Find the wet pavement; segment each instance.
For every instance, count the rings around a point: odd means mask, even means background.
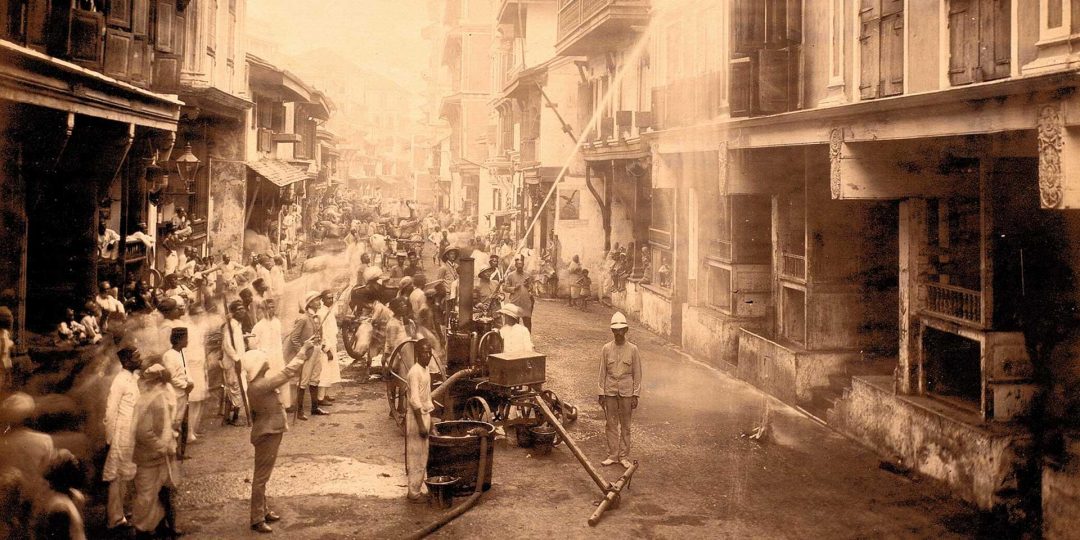
[[[632,456],[641,466],[619,508],[609,512],[595,529],[586,524],[601,493],[565,447],[559,446],[548,456],[532,455],[528,449],[496,444],[493,487],[472,510],[437,532],[434,538],[746,538],[956,538],[976,535],[977,513],[930,480],[898,476],[880,469],[878,456],[762,393],[671,348],[664,340],[632,325],[629,338],[641,348],[645,386],[634,419]],[[383,384],[351,380],[340,386],[332,415],[298,423],[285,436],[269,489],[272,508],[284,518],[274,525],[278,538],[398,538],[425,525],[440,515],[435,509],[405,502],[403,437],[388,416]],[[611,337],[606,325],[612,311],[593,305],[587,314],[554,301],[539,301],[534,314],[535,345],[547,356],[547,387],[580,409],[580,418],[569,431],[594,464],[604,459],[603,416],[596,402],[598,350]],[[189,450],[192,458],[184,463],[180,525],[195,539],[251,537],[247,519],[253,453],[247,428],[220,426],[216,417],[203,439]],[[773,437],[763,444],[741,436],[758,424],[768,401]],[[623,471],[617,466],[602,469],[614,481]],[[359,375],[351,367],[342,373],[347,380]]]

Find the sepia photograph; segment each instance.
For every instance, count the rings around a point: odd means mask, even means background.
[[[1080,0],[0,0],[0,540],[442,539],[1080,539]]]

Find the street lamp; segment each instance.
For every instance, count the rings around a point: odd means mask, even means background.
[[[193,153],[190,143],[187,143],[182,154],[175,160],[177,171],[181,179],[184,183],[188,192],[193,192],[195,187],[196,175],[200,165],[200,161]]]

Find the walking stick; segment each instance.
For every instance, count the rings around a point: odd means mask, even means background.
[[[181,423],[179,436],[180,440],[178,443],[178,450],[177,454],[179,459],[186,459],[186,454],[187,440],[190,432],[189,419],[189,411],[190,403],[185,404],[185,408]]]

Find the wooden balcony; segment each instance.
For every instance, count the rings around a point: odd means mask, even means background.
[[[924,303],[922,309],[927,313],[967,326],[978,328],[988,328],[988,322],[984,316],[983,311],[982,292],[951,285],[936,283],[922,283]]]
[[[806,279],[806,256],[785,252],[781,256],[781,262],[780,275],[781,277],[805,283]]]
[[[556,48],[559,55],[568,56],[595,54],[612,48],[612,44],[624,41],[638,32],[636,28],[645,26],[649,20],[649,0],[562,0],[558,17],[558,28]]]

